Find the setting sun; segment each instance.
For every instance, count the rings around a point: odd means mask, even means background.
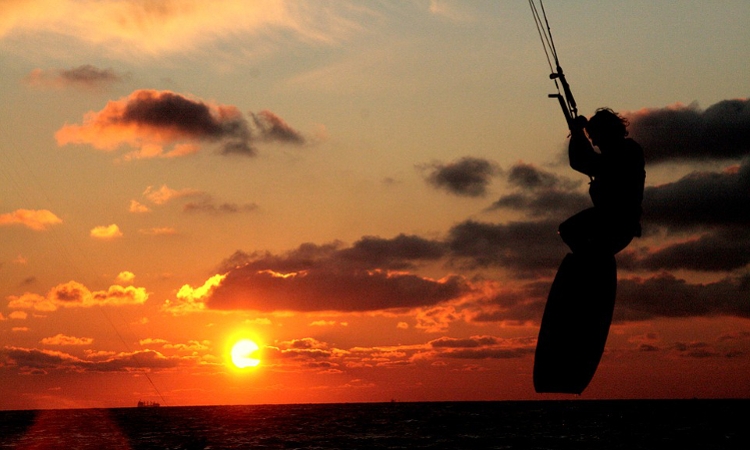
[[[234,344],[231,351],[231,359],[233,364],[238,368],[242,369],[259,365],[260,360],[250,356],[259,349],[258,345],[254,342],[248,339],[242,339]]]

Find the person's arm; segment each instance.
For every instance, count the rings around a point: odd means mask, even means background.
[[[573,121],[568,151],[570,167],[591,177],[596,175],[598,162],[601,155],[595,152],[591,143],[584,133],[584,127],[586,123],[585,117],[580,116]]]

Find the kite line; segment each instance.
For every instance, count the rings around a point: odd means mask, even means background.
[[[559,102],[569,128],[570,129],[573,121],[578,115],[577,105],[559,62],[550,27],[542,0],[539,0],[539,6],[538,8],[534,0],[529,0],[529,4],[551,73],[549,76],[554,82],[557,89],[557,93],[548,95],[549,98],[556,98]],[[560,89],[562,86],[562,93]]]

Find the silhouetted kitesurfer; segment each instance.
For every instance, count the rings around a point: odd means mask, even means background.
[[[578,213],[559,225],[559,234],[575,255],[614,255],[626,247],[634,237],[641,237],[641,225],[642,203],[645,179],[645,161],[643,151],[638,143],[628,137],[627,120],[608,108],[599,108],[589,121],[581,115],[571,121],[571,134],[569,146],[569,162],[573,169],[591,177],[589,192],[594,206]],[[595,145],[600,152],[594,150]]]
[[[555,83],[558,92],[547,96],[558,100],[570,131],[569,161],[572,168],[591,177],[589,192],[593,205],[569,218],[558,227],[559,235],[572,251],[564,258],[552,283],[542,319],[536,346],[533,377],[535,390],[540,393],[564,393],[581,394],[592,380],[603,354],[613,315],[617,288],[617,271],[615,255],[629,245],[633,238],[641,235],[642,204],[645,180],[645,164],[643,150],[636,142],[628,138],[627,120],[607,108],[598,109],[590,120],[578,115],[577,105],[558,59],[546,14],[541,0],[538,9],[534,0],[528,0],[551,71],[550,77]]]

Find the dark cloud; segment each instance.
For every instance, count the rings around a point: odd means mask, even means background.
[[[218,203],[209,198],[206,198],[197,202],[188,202],[183,207],[183,211],[191,213],[194,212],[200,212],[212,214],[231,214],[251,212],[257,210],[258,205],[254,203],[240,204],[223,202],[225,203]]]
[[[524,213],[533,220],[498,224],[468,220],[452,227],[444,239],[426,239],[408,234],[389,239],[367,236],[348,247],[339,242],[322,245],[306,244],[283,255],[237,252],[225,261],[226,278],[206,302],[211,308],[221,309],[370,311],[397,308],[433,307],[432,312],[475,322],[532,322],[540,320],[552,277],[567,249],[556,233],[561,220],[591,204],[580,183],[527,163],[517,163],[506,174],[511,192],[497,200],[490,209],[510,209]],[[722,171],[693,173],[671,183],[648,187],[644,194],[644,224],[646,229],[693,233],[692,237],[655,249],[629,249],[618,256],[618,264],[624,268],[663,272],[644,278],[620,279],[615,320],[644,320],[655,317],[693,317],[723,315],[750,317],[750,276],[728,277],[714,282],[694,283],[678,278],[664,270],[733,271],[750,265],[750,157]],[[673,146],[651,151],[652,161],[734,158],[749,154],[743,139],[747,101],[720,102],[703,112],[694,107],[641,112],[632,116],[634,137],[655,145],[659,139],[684,139]],[[426,179],[435,186],[459,195],[478,196],[486,194],[486,187],[498,170],[489,160],[465,158],[450,164],[432,164]],[[429,345],[442,356],[456,358],[500,358],[520,356],[529,350],[522,345],[512,346],[488,336],[463,339],[440,338]],[[438,281],[410,273],[425,264],[443,263],[466,270],[500,267],[537,281],[507,286],[453,276]],[[700,128],[703,138],[683,135],[684,122],[688,128]],[[291,347],[287,351],[324,350]]]
[[[254,270],[271,270],[281,272],[294,272],[317,268],[328,270],[373,270],[377,269],[402,270],[415,268],[419,263],[434,261],[446,256],[448,249],[443,242],[425,239],[417,236],[402,234],[390,239],[371,236],[365,236],[350,247],[344,247],[343,243],[337,242],[320,245],[309,243],[302,244],[298,248],[281,255],[274,255],[266,253],[246,253],[239,250],[220,264],[218,271],[225,272],[241,266],[247,266]]]
[[[674,182],[646,188],[644,194],[644,230],[646,234],[654,234],[663,228],[671,232],[702,232],[687,242],[672,244],[648,254],[625,253],[621,256],[625,267],[651,270],[678,269],[713,271],[733,270],[748,265],[748,236],[742,229],[750,224],[750,157],[721,171],[696,171]],[[750,107],[747,100],[730,100],[718,103],[704,111],[694,106],[641,111],[630,115],[633,137],[653,147],[647,158],[652,161],[740,158],[750,154]],[[579,190],[579,185],[566,178],[520,162],[508,171],[507,181],[515,190],[497,200],[489,209],[503,209],[524,212],[528,217],[560,221],[591,205],[588,196]],[[503,245],[490,245],[485,255],[481,255],[482,246],[477,246],[477,261],[503,265],[512,264],[511,260],[498,256],[493,262],[493,255],[501,255]],[[483,227],[499,231],[507,226]]]
[[[445,337],[434,340],[429,343],[432,348],[440,350],[439,356],[447,358],[462,359],[506,359],[523,357],[534,352],[534,343],[533,339],[504,339],[491,336],[475,336],[468,338],[460,339]]]
[[[688,106],[678,105],[660,109],[647,109],[627,114],[630,124],[629,130],[632,137],[641,144],[644,149],[648,163],[658,163],[673,160],[700,160],[737,159],[750,155],[750,100],[746,99],[723,100],[702,111],[695,103]]]
[[[0,353],[0,361],[8,365],[28,369],[42,369],[57,368],[66,365],[75,365],[84,361],[62,352],[54,351],[47,351],[6,346]]]
[[[578,182],[573,182],[566,178],[548,171],[543,170],[531,164],[520,162],[510,168],[507,178],[510,185],[526,190],[557,189],[571,190],[576,188],[581,184]]]
[[[706,358],[722,356],[728,356],[726,355],[722,355],[708,344],[704,342],[695,342],[687,343],[677,342],[672,346],[672,350],[676,352],[682,357],[695,358],[701,359]]]
[[[553,218],[560,221],[581,210],[592,205],[588,195],[579,191],[580,182],[575,182],[565,177],[538,168],[530,164],[518,163],[508,171],[508,183],[516,188],[515,192],[503,196],[491,205],[489,210],[502,209],[521,211],[532,217],[544,217]]]
[[[269,347],[260,356],[268,360],[275,360],[282,359],[307,362],[307,367],[320,368],[332,367],[336,365],[323,360],[328,360],[333,358],[334,354],[333,350],[321,348],[290,348],[280,349],[276,347]]]
[[[212,108],[205,103],[187,98],[181,95],[169,92],[137,91],[132,95],[119,116],[111,119],[120,124],[150,127],[157,130],[170,130],[181,136],[213,140],[229,139],[234,151],[239,151],[241,147],[243,152],[250,154],[254,153],[250,146],[251,133],[246,120],[232,107],[218,107]]]
[[[400,235],[392,239],[365,237],[348,248],[337,242],[323,245],[305,244],[294,250],[282,255],[236,252],[220,265],[228,275],[216,289],[207,304],[214,309],[241,309],[313,311],[327,310],[348,311],[367,311],[397,308],[409,308],[434,304],[458,298],[470,291],[470,284],[461,277],[452,276],[439,280],[421,277],[404,271],[425,262],[435,261],[445,255],[446,247],[442,243],[405,235]]]
[[[521,275],[548,274],[550,270],[556,269],[565,253],[566,248],[557,234],[558,222],[546,220],[535,222],[511,222],[507,224],[497,224],[467,221],[455,226],[450,230],[447,240],[452,257],[459,263],[471,268],[497,266],[509,268]]]
[[[694,172],[675,182],[646,188],[644,192],[644,221],[676,230],[713,226],[750,225],[750,158],[746,158],[739,166],[733,166],[722,172]]]
[[[87,370],[101,372],[115,372],[135,370],[154,369],[166,369],[176,367],[180,364],[180,358],[176,357],[166,357],[158,352],[149,350],[135,352],[128,354],[119,354],[115,357],[102,361],[97,361],[86,367]]]
[[[217,270],[222,273],[241,268],[259,271],[270,270],[276,272],[288,273],[302,271],[322,266],[333,269],[340,266],[340,260],[337,256],[343,245],[340,241],[321,245],[310,243],[301,244],[298,248],[277,256],[267,252],[258,252],[248,253],[238,250],[220,264]],[[371,264],[365,267],[374,268]]]
[[[460,359],[506,359],[521,358],[534,353],[534,348],[530,348],[492,348],[470,349],[455,350],[453,351],[441,353],[441,357]]]
[[[27,370],[31,369],[38,370],[59,370],[79,372],[83,371],[92,372],[111,372],[135,370],[172,368],[179,365],[179,358],[173,357],[166,357],[158,352],[148,350],[118,355],[102,360],[95,361],[79,358],[63,352],[5,346],[0,352],[0,364]]]
[[[469,291],[469,284],[460,277],[455,276],[440,280],[432,280],[415,275],[374,270],[333,271],[315,268],[300,272],[280,273],[268,270],[260,271],[245,266],[231,271],[211,295],[207,305],[215,309],[245,309],[265,311],[276,310],[307,311],[370,311],[397,308],[410,308],[438,303],[457,298]]]
[[[29,286],[37,283],[37,278],[34,276],[30,276],[28,277],[23,279],[19,285],[22,286]]]
[[[486,297],[479,300],[477,309],[471,316],[471,322],[495,322],[518,323],[536,322],[541,319],[551,285],[551,280],[542,280],[526,283],[517,287],[498,286]]]
[[[251,114],[254,122],[259,131],[261,136],[264,140],[290,143],[295,144],[302,144],[306,141],[302,134],[292,128],[283,120],[269,110],[264,110],[256,114]]]
[[[212,309],[294,310],[299,311],[367,311],[447,305],[455,317],[475,322],[535,322],[540,320],[553,275],[566,251],[555,232],[558,223],[552,221],[521,223],[493,224],[468,221],[454,226],[444,241],[426,240],[415,236],[401,235],[391,239],[367,237],[348,247],[338,242],[324,245],[306,244],[283,255],[237,252],[221,264],[228,274],[205,303]],[[720,315],[750,317],[750,276],[725,278],[712,283],[691,283],[664,272],[647,278],[621,278],[618,285],[616,320],[644,320],[656,317],[686,317]],[[674,269],[705,270],[728,270],[746,264],[748,257],[740,251],[729,251],[723,261],[721,255],[738,237],[731,234],[708,234],[704,237],[686,242],[684,248],[677,244],[652,252],[643,249],[641,254],[626,253],[617,256],[621,267],[651,270]],[[510,285],[452,276],[439,280],[422,277],[406,271],[438,260],[470,269],[500,267],[514,271],[519,276],[544,276],[526,283]],[[464,341],[442,339],[433,342],[435,347],[468,349],[492,343],[474,338]],[[713,252],[712,263],[700,259]],[[745,237],[750,232],[738,230]]]
[[[500,224],[468,220],[452,227],[444,239],[437,240],[404,234],[391,239],[365,237],[348,248],[339,242],[324,245],[306,244],[284,255],[235,253],[222,266],[230,275],[208,304],[215,308],[293,309],[310,311],[326,309],[352,311],[435,305],[460,298],[477,287],[457,277],[438,282],[407,273],[423,264],[441,262],[464,271],[496,267],[510,270],[520,277],[545,277],[541,280],[511,289],[497,287],[464,311],[464,317],[475,322],[504,321],[535,321],[541,316],[551,278],[567,250],[557,234],[560,220],[590,205],[589,196],[579,191],[581,184],[526,163],[517,163],[507,173],[507,181],[515,191],[497,201],[492,208],[511,208],[541,220],[512,222]],[[644,224],[646,229],[700,232],[697,236],[653,250],[642,248],[623,252],[617,257],[621,268],[653,271],[672,270],[729,271],[745,267],[750,261],[750,233],[746,231],[750,215],[750,158],[721,172],[695,172],[675,182],[646,188]],[[637,319],[654,316],[687,316],[717,314],[746,316],[747,282],[728,278],[718,283],[691,284],[665,273],[645,280],[623,280],[619,297],[623,297],[620,318]],[[245,300],[241,299],[269,299],[268,303]]]
[[[750,339],[750,331],[737,331],[735,332],[731,332],[723,334],[717,337],[717,342],[737,341],[746,340]]]
[[[113,69],[109,68],[105,69],[101,69],[91,65],[82,65],[77,67],[68,69],[50,70],[35,69],[26,76],[24,81],[31,86],[62,87],[73,86],[87,88],[97,88],[102,87],[125,80],[127,76],[116,73]]]
[[[637,268],[651,270],[677,270],[682,269],[700,271],[729,271],[740,268],[750,264],[750,229],[740,226],[724,227],[690,240],[666,246],[646,255],[631,255],[634,259],[627,264],[632,268]]]
[[[69,303],[84,304],[86,298],[90,293],[85,287],[77,283],[70,282],[70,283],[59,285],[51,290],[50,295],[51,298],[62,303]]]
[[[219,141],[223,143],[223,153],[241,153],[254,156],[255,152],[251,144],[251,133],[249,125],[236,107],[223,105],[211,105],[170,91],[136,90],[126,98],[109,102],[101,111],[87,114],[82,125],[66,125],[55,134],[59,145],[71,143],[87,143],[104,150],[112,150],[125,143],[141,148],[140,158],[180,156],[191,153],[194,149],[177,149],[173,152],[163,154],[161,146],[165,144],[176,145],[185,141]]]
[[[445,241],[430,240],[402,234],[391,239],[365,237],[348,248],[337,242],[323,245],[307,244],[284,254],[235,252],[220,265],[219,270],[227,275],[205,303],[213,309],[239,309],[316,311],[324,310],[357,311],[428,306],[458,299],[472,291],[473,286],[462,277],[450,276],[440,280],[426,278],[407,272],[426,263],[444,261],[470,268],[502,266],[528,276],[540,273],[548,275],[557,267],[564,253],[564,249],[555,232],[557,224],[550,222],[516,223],[505,225],[465,222],[454,227]]]
[[[722,316],[730,316],[750,318],[750,275],[727,277],[714,282],[700,283],[692,283],[666,272],[662,272],[645,278],[619,278],[614,320],[618,322],[629,321],[643,321],[660,317],[679,318]],[[516,287],[500,287],[488,292],[487,296],[476,300],[472,303],[463,306],[474,311],[467,316],[471,322],[499,322],[538,323],[541,319],[552,280],[540,280]],[[471,341],[464,342],[456,341],[455,346],[472,347]],[[446,346],[450,346],[454,341],[446,341]]]
[[[644,320],[656,317],[685,317],[726,315],[750,318],[750,275],[739,277],[729,277],[715,282],[691,284],[668,273],[662,273],[645,279],[636,278],[630,279],[622,279],[618,281],[617,305],[615,309],[615,320]]]
[[[428,240],[417,236],[401,234],[392,239],[385,239],[377,237],[367,236],[358,241],[350,248],[341,251],[341,258],[360,267],[370,264],[376,267],[396,270],[414,268],[414,262],[438,260],[446,255],[447,247],[444,243],[432,240]]]
[[[308,243],[282,255],[236,252],[224,261],[218,269],[227,275],[206,303],[213,309],[241,309],[317,311],[321,310],[360,311],[428,306],[460,298],[473,290],[472,285],[462,277],[450,276],[440,280],[426,278],[407,272],[423,264],[444,261],[470,268],[502,266],[528,276],[538,273],[550,274],[558,265],[564,254],[564,249],[555,232],[557,224],[550,222],[516,223],[505,225],[465,222],[454,227],[445,241],[429,240],[415,236],[401,235],[391,239],[365,237],[348,248],[339,242],[322,245]]]
[[[91,65],[83,65],[78,67],[66,70],[61,70],[59,73],[61,78],[71,83],[74,83],[86,85],[95,85],[104,84],[122,81],[124,77],[116,73],[111,68],[101,69]]]
[[[475,197],[479,197],[486,194],[486,189],[492,178],[498,171],[497,165],[485,159],[469,157],[465,157],[457,161],[448,164],[436,163],[421,168],[427,171],[426,180],[435,187],[444,189],[451,193],[462,196]]]
[[[459,339],[457,338],[443,337],[429,342],[430,346],[437,348],[441,347],[446,348],[475,348],[485,346],[494,345],[498,343],[500,339],[490,336],[473,336],[475,337]]]
[[[275,361],[283,360],[302,363],[304,367],[316,369],[336,367],[338,364],[328,361],[342,355],[344,352],[338,349],[332,348],[326,343],[317,340],[313,338],[303,338],[280,342],[272,346],[261,347],[259,356],[262,360]]]
[[[280,118],[269,111],[251,115],[257,131],[235,106],[208,103],[169,91],[137,90],[125,98],[109,102],[101,111],[87,114],[82,125],[66,125],[56,132],[57,144],[86,143],[103,150],[113,150],[126,143],[141,150],[129,155],[126,159],[143,158],[168,158],[189,155],[198,150],[196,142],[220,142],[222,155],[236,154],[251,156],[256,154],[255,144],[257,140],[303,143],[302,135],[292,129]],[[163,145],[175,146],[171,151],[163,151]]]

